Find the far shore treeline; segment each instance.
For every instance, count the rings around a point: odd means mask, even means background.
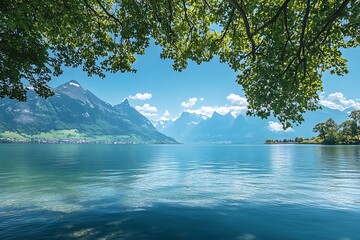
[[[350,119],[338,124],[330,117],[326,122],[320,122],[314,126],[313,131],[319,133],[318,136],[311,139],[306,139],[299,137],[294,138],[296,139],[289,139],[277,140],[267,139],[264,143],[271,144],[298,143],[305,144],[320,144],[333,145],[342,144],[346,145],[355,144],[360,144],[360,110],[353,110],[349,115]]]

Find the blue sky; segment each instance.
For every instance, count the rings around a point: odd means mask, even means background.
[[[84,87],[105,101],[113,105],[121,103],[123,99],[128,98],[131,104],[150,119],[155,120],[159,119],[176,118],[184,110],[210,115],[215,110],[221,113],[231,111],[234,115],[244,112],[246,108],[246,100],[241,86],[235,83],[236,75],[226,64],[221,64],[218,59],[214,59],[210,62],[199,65],[191,62],[183,72],[177,72],[173,70],[171,60],[160,59],[160,48],[153,45],[146,50],[145,55],[138,57],[134,66],[138,73],[119,73],[113,74],[107,73],[105,79],[97,77],[89,77],[80,69],[66,68],[63,75],[52,80],[50,85],[54,87],[71,80],[76,80]],[[344,57],[348,60],[349,74],[342,77],[325,74],[323,78],[325,92],[321,95],[323,104],[333,108],[343,109],[350,106],[360,107],[360,48],[344,50]]]

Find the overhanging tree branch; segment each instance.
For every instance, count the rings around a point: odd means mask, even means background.
[[[307,0],[305,13],[302,22],[302,29],[300,37],[300,41],[298,42],[300,43],[299,48],[297,54],[297,55],[300,61],[301,58],[301,51],[303,55],[304,58],[305,52],[305,44],[304,40],[307,23],[309,17],[310,9],[311,0]]]
[[[255,54],[256,48],[255,42],[253,38],[253,36],[251,32],[249,23],[248,19],[244,10],[239,4],[236,0],[228,0],[232,5],[240,14],[240,15],[244,22],[246,34],[250,42],[252,50],[251,52],[254,60],[255,60],[256,56]]]
[[[185,1],[186,0],[182,0],[183,5],[184,9],[185,20],[186,20],[188,25],[192,30],[193,25],[189,18],[188,19],[187,9]]]
[[[281,13],[282,12],[286,9],[288,4],[291,0],[286,0],[280,7],[277,11],[275,15],[268,21],[254,31],[253,34],[254,35],[258,34],[259,32],[267,27],[273,23],[277,20]]]
[[[328,19],[328,20],[322,28],[314,38],[309,44],[309,46],[313,45],[318,39],[322,34],[329,26],[331,24],[338,18],[345,9],[348,4],[349,4],[350,0],[344,0],[342,4],[340,6]]]
[[[284,24],[287,36],[287,38],[289,41],[291,45],[291,46],[295,48],[295,46],[292,41],[291,38],[291,36],[288,24],[287,9],[287,5],[284,9],[283,14],[284,12]]]
[[[229,19],[225,27],[225,30],[219,40],[222,41],[226,35],[228,31],[230,25],[233,19],[233,15],[234,15],[235,8],[232,8]]]
[[[121,25],[121,21],[112,14],[109,12],[107,10],[101,2],[100,0],[96,0],[96,1],[100,6],[104,12],[105,12],[107,16],[113,19],[113,20]]]
[[[168,6],[170,14],[169,15],[169,19],[170,25],[173,20],[173,10],[171,2],[171,0],[166,1],[168,2]]]

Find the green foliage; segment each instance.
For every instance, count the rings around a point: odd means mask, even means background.
[[[352,120],[353,119],[354,122],[358,125],[360,125],[360,110],[355,110],[353,111],[349,114],[349,116]]]
[[[319,137],[321,137],[324,141],[326,138],[326,124],[322,122],[317,124],[316,124],[314,128],[313,127],[313,132],[319,132]]]
[[[360,110],[355,110],[351,112],[349,116],[352,120],[352,122],[350,126],[350,132],[352,137],[356,137],[359,142],[360,140],[360,136],[359,138],[360,132]]]
[[[90,136],[86,134],[81,133],[76,129],[69,129],[67,130],[53,130],[32,135],[23,133],[19,133],[10,131],[0,132],[0,142],[3,142],[3,140],[8,140],[8,142],[32,142],[55,143],[65,142],[70,143],[123,143],[158,143],[156,142],[171,143],[167,140],[159,141],[155,141],[154,139],[150,139],[148,142],[138,136],[133,134],[127,135],[94,135]]]
[[[74,129],[70,129],[68,130],[52,130],[48,132],[44,132],[37,134],[31,136],[31,138],[44,139],[85,139],[87,138],[87,135],[82,133],[79,133],[78,130]]]
[[[337,141],[338,135],[338,131],[339,127],[338,126],[332,118],[330,118],[324,123],[317,123],[313,130],[315,132],[319,132],[319,137],[322,138],[324,144],[335,144]]]
[[[40,96],[47,97],[53,93],[46,83],[54,76],[61,75],[63,66],[81,67],[90,75],[95,74],[104,77],[104,72],[133,71],[132,65],[136,60],[135,55],[143,55],[152,38],[162,49],[161,57],[174,60],[174,69],[180,71],[186,67],[189,60],[199,63],[209,61],[215,56],[219,56],[221,62],[227,63],[238,75],[236,82],[242,85],[249,104],[248,114],[257,115],[263,118],[275,115],[285,127],[303,122],[303,112],[318,109],[318,92],[322,90],[322,74],[325,70],[338,75],[347,74],[346,60],[341,56],[340,49],[359,46],[360,9],[358,0],[305,1],[301,0],[264,0],[244,1],[230,0],[226,1],[214,0],[169,0],[165,1],[143,0],[136,1],[124,0],[64,0],[60,1],[42,0],[9,0],[0,2],[0,98],[7,96],[20,100],[25,100],[26,90],[21,80],[26,79]]]
[[[18,140],[24,140],[28,139],[29,135],[16,133],[14,132],[9,131],[5,131],[0,133],[0,138],[6,138]]]
[[[360,115],[360,110],[353,110],[349,116],[353,119],[345,121],[339,125],[336,124],[333,119],[329,119],[324,123],[319,123],[314,127],[313,132],[319,132],[318,138],[320,138],[322,143],[327,144],[356,144],[360,143],[359,135],[360,133],[359,128],[356,121]]]
[[[264,142],[268,144],[281,143],[289,143],[296,142],[294,143],[313,144],[325,144],[329,145],[340,144],[360,144],[360,127],[356,124],[360,119],[360,110],[355,110],[350,113],[349,117],[353,119],[344,121],[344,122],[338,125],[332,118],[329,119],[325,122],[321,122],[315,125],[313,129],[314,132],[318,132],[319,134],[318,136],[311,139],[304,139],[300,137],[297,137],[293,140],[289,139],[279,140],[274,140],[268,139]]]

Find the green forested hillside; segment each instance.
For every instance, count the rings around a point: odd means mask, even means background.
[[[46,100],[38,96],[32,90],[28,94],[28,102],[20,102],[9,99],[2,99],[0,102],[0,130],[2,138],[11,138],[15,136],[27,139],[45,139],[53,141],[60,139],[65,139],[95,141],[111,141],[131,143],[148,143],[165,142],[174,143],[175,140],[158,132],[148,120],[133,108],[129,104],[127,100],[115,107],[101,100],[89,91],[81,87],[77,81],[71,81],[62,85],[55,89],[55,96],[51,97]]]

